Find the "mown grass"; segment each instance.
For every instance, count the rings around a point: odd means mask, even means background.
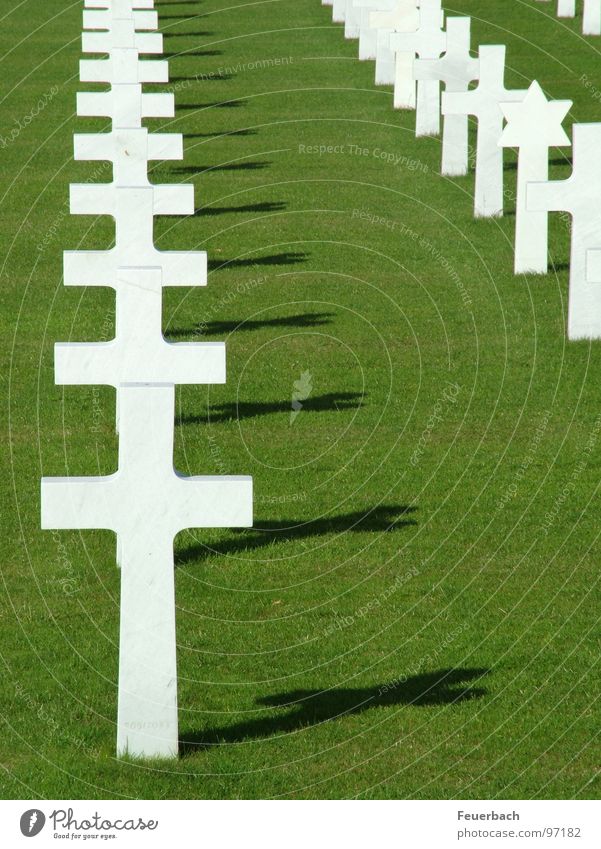
[[[142,764],[114,759],[119,578],[111,533],[45,533],[39,530],[39,478],[43,475],[105,474],[115,469],[114,393],[106,388],[53,386],[53,342],[110,338],[114,328],[114,297],[110,290],[65,289],[61,279],[62,249],[111,245],[111,222],[67,215],[68,183],[90,179],[97,165],[72,162],[72,133],[105,125],[74,118],[82,4],[28,1],[2,17],[2,137],[56,86],[41,114],[0,149],[2,206],[2,371],[6,395],[1,626],[2,793],[9,798],[429,797],[442,798],[598,797],[599,597],[599,344],[565,343],[570,223],[553,215],[550,248],[554,268],[547,277],[515,278],[511,269],[516,157],[507,154],[507,215],[496,221],[472,220],[473,177],[451,180],[439,176],[440,140],[415,140],[412,114],[392,111],[391,90],[373,86],[373,64],[356,61],[356,42],[347,42],[318,0],[282,0],[222,7],[214,0],[157,3],[177,101],[176,119],[150,125],[186,134],[185,161],[155,165],[153,180],[194,182],[198,212],[193,218],[156,221],[158,247],[207,249],[212,264],[208,288],[166,291],[164,331],[172,340],[227,339],[229,380],[224,387],[183,387],[177,394],[176,466],[184,472],[254,475],[256,527],[253,531],[188,531],[176,540],[181,757],[176,763]],[[580,22],[558,22],[551,7],[528,0],[457,0],[447,11],[473,14],[474,43],[507,43],[509,86],[537,78],[550,96],[574,100],[571,120],[599,120],[599,41],[580,37]],[[305,372],[312,391],[292,422],[293,385]],[[552,151],[552,178],[569,176],[570,151]],[[320,144],[333,150],[323,156],[306,150]]]

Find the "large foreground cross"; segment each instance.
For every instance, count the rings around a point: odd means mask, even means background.
[[[117,754],[172,758],[178,751],[177,688],[173,539],[184,528],[246,527],[252,524],[252,479],[244,477],[182,477],[173,469],[174,386],[131,384],[118,388],[122,422],[120,438],[118,472],[106,477],[44,479],[42,483],[42,527],[50,529],[108,529],[117,533],[122,554]]]

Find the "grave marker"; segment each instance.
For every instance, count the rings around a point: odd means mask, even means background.
[[[546,273],[548,266],[548,214],[543,211],[529,211],[526,202],[526,190],[528,183],[548,181],[549,147],[569,146],[571,142],[561,125],[572,105],[572,101],[548,101],[538,82],[533,81],[522,103],[500,104],[507,123],[499,143],[502,147],[515,147],[519,148],[516,209],[515,252],[514,273]]]
[[[479,60],[470,55],[471,34],[471,19],[467,17],[449,17],[447,21],[447,50],[440,59],[416,59],[414,65],[414,76],[416,80],[437,79],[445,83],[445,92],[467,92],[471,82],[479,80]],[[460,176],[468,173],[468,114],[448,114],[444,116],[443,129],[442,156],[441,174],[449,176]]]
[[[447,39],[443,19],[440,0],[421,0],[418,28],[412,32],[395,32],[390,35],[390,47],[396,53],[411,53],[411,78],[413,82],[413,63],[416,54],[422,59],[438,59],[446,50]],[[440,131],[440,82],[436,79],[425,79],[419,81],[417,88],[416,112],[416,136],[437,135]],[[403,83],[396,75],[395,86]]]
[[[572,217],[568,319],[568,336],[569,340],[590,339],[601,339],[601,206],[598,201],[601,194],[601,165],[599,159],[599,152],[601,144],[601,123],[573,124],[573,174],[566,180],[529,184],[527,188],[527,210],[548,212],[557,211],[567,211]]]
[[[525,90],[506,90],[504,83],[505,55],[506,49],[504,45],[482,45],[479,50],[480,74],[478,87],[465,93],[445,92],[442,98],[442,110],[444,115],[474,115],[478,122],[475,191],[475,217],[491,217],[503,215],[503,150],[498,143],[502,134],[504,117],[500,107],[501,103],[522,101],[526,94]]]

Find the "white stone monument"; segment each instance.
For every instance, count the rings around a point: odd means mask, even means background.
[[[355,6],[359,9],[360,17],[359,48],[359,60],[377,60],[377,37],[378,33],[377,28],[372,27],[370,23],[370,17],[374,9],[385,9],[391,7],[393,0],[354,0]]]
[[[472,57],[470,53],[471,35],[471,19],[467,17],[449,17],[447,21],[447,50],[440,59],[416,59],[414,65],[414,76],[416,80],[437,79],[444,83],[446,92],[467,92],[470,83],[479,80],[479,59]],[[443,132],[441,174],[448,176],[461,176],[468,173],[468,114],[448,114],[444,117]]]
[[[564,18],[571,17],[575,17],[576,11],[576,0],[558,0],[558,4],[557,15]]]
[[[334,23],[344,23],[345,21],[347,4],[347,0],[333,0],[332,7],[332,19]]]
[[[561,125],[572,105],[572,101],[548,101],[538,82],[533,81],[523,102],[500,104],[507,123],[499,143],[502,147],[515,147],[519,149],[517,184],[514,273],[546,273],[548,268],[548,214],[544,211],[529,211],[526,202],[526,187],[529,182],[542,182],[548,180],[549,147],[569,146],[571,142]]]
[[[583,34],[596,36],[601,35],[601,0],[584,0],[583,15]]]
[[[360,35],[360,9],[354,5],[354,0],[346,0],[345,23],[345,39],[358,39]]]
[[[42,483],[42,527],[48,529],[109,529],[119,536],[122,551],[117,754],[148,757],[174,757],[178,750],[177,685],[173,541],[178,532],[190,527],[242,527],[252,524],[252,483],[250,478],[183,477],[173,469],[174,385],[132,383],[118,387],[121,415],[118,472],[106,477],[44,479]]]
[[[422,59],[437,59],[446,51],[447,39],[443,19],[441,19],[441,0],[421,0],[418,28],[413,32],[395,32],[390,35],[390,47],[397,54],[411,54],[411,79],[413,80],[413,64],[416,55]],[[416,136],[437,135],[440,131],[440,81],[436,79],[423,79],[418,82],[416,106]],[[401,84],[397,76],[395,87]]]
[[[568,336],[569,340],[592,339],[601,339],[601,203],[601,166],[599,156],[601,145],[601,123],[573,124],[573,173],[567,180],[528,184],[527,189],[527,206],[529,211],[568,211],[572,217],[572,230],[568,314]]]
[[[89,93],[79,97],[85,108],[78,114],[102,114],[114,119],[110,133],[75,136],[76,159],[112,161],[113,183],[71,186],[71,212],[112,216],[115,220],[115,247],[107,251],[78,251],[65,253],[65,284],[112,286],[116,293],[116,337],[113,341],[60,344],[56,347],[56,382],[116,386],[120,428],[118,472],[105,477],[42,479],[42,527],[49,529],[108,529],[117,533],[121,583],[117,752],[119,756],[174,757],[178,749],[177,688],[173,539],[181,530],[192,527],[246,527],[252,525],[252,479],[248,477],[184,477],[173,469],[173,454],[175,385],[181,383],[209,383],[225,381],[225,352],[223,343],[167,343],[162,336],[162,291],[164,286],[206,284],[206,254],[157,251],[153,243],[153,217],[158,214],[188,214],[194,210],[193,186],[152,185],[147,177],[149,159],[181,159],[183,148],[180,134],[151,134],[139,125],[141,117],[162,112],[163,106],[154,109],[158,95],[141,95],[141,82],[164,78],[164,62],[140,62],[136,46],[122,45],[118,27],[110,30],[102,44],[110,59],[82,63],[84,75],[112,85],[93,102]],[[87,0],[91,8],[113,8],[107,0]],[[123,9],[123,0],[115,0],[114,6]],[[150,6],[139,0],[132,5]]]
[[[393,33],[411,33],[416,31],[419,26],[419,13],[417,0],[393,0],[390,8],[373,11],[370,16],[370,23],[377,31],[376,84],[390,84],[394,86],[394,108],[407,108],[414,109],[416,105],[416,86],[413,78],[412,67],[415,54],[412,50],[394,52],[389,41]]]
[[[498,145],[503,129],[504,118],[500,103],[521,101],[526,95],[526,90],[507,90],[504,84],[505,54],[506,50],[505,45],[482,45],[479,51],[480,73],[478,87],[465,93],[445,92],[442,98],[442,110],[444,115],[474,115],[478,122],[475,191],[475,217],[491,217],[503,215],[503,149]]]

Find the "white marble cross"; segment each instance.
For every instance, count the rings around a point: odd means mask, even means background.
[[[503,129],[504,118],[500,103],[521,101],[526,95],[526,90],[507,90],[504,84],[505,56],[506,49],[504,45],[482,45],[479,50],[480,72],[479,85],[474,89],[464,93],[444,92],[442,100],[442,110],[444,115],[474,115],[478,122],[475,191],[475,217],[491,217],[503,215],[503,149],[498,145]]]
[[[527,207],[533,211],[567,211],[572,217],[568,321],[568,336],[569,340],[590,339],[601,339],[601,203],[601,165],[599,157],[601,146],[601,123],[573,124],[573,173],[567,180],[538,183],[530,183],[527,188]]]
[[[106,529],[114,531],[120,541],[123,565],[121,576],[119,687],[117,755],[172,758],[178,751],[177,686],[173,541],[178,532],[190,528],[243,527],[252,526],[252,479],[248,477],[183,477],[173,469],[174,386],[129,384],[118,389],[121,414],[118,472],[107,477],[47,478],[42,480],[42,527],[46,529]]]
[[[360,32],[360,9],[354,5],[354,0],[346,0],[345,23],[345,39],[355,39],[359,38]]]
[[[168,343],[162,335],[162,293],[164,285],[160,268],[143,267],[118,268],[114,285],[116,292],[116,339],[106,342],[58,343],[55,348],[56,385],[110,385],[117,388],[124,383],[221,384],[226,380],[225,342]],[[118,410],[119,432],[123,426],[123,410]]]
[[[207,261],[205,252],[158,251],[153,244],[153,215],[188,215],[194,212],[194,187],[190,185],[162,185],[142,187],[116,187],[111,184],[84,184],[71,186],[71,210],[72,214],[110,215],[116,219],[116,242],[113,248],[103,251],[67,251],[64,255],[64,285],[111,286],[116,288],[118,269],[122,267],[155,267],[161,269],[166,286],[182,286],[205,285],[207,276]]]
[[[413,62],[416,54],[422,59],[437,59],[445,52],[447,40],[444,23],[441,19],[441,0],[421,0],[419,12],[419,27],[413,32],[395,32],[390,35],[390,47],[396,54],[410,52],[412,56],[411,69],[411,79],[413,80]],[[419,80],[417,88],[416,113],[416,136],[437,135],[440,131],[440,81],[436,79]],[[398,84],[398,78],[395,82],[395,88]]]
[[[583,17],[583,35],[601,35],[601,0],[584,0]]]
[[[558,0],[558,6],[557,13],[558,17],[575,17],[576,11],[576,0]]]
[[[382,10],[392,8],[394,0],[354,0],[355,6],[359,9],[360,13],[359,52],[359,60],[377,60],[377,53],[378,33],[377,28],[372,27],[370,23],[370,18],[372,11],[378,9]]]
[[[449,17],[447,21],[447,50],[440,59],[416,59],[414,65],[414,76],[416,80],[437,79],[445,83],[445,91],[450,92],[467,92],[471,82],[479,80],[479,60],[470,55],[471,33],[471,19],[467,17]],[[441,174],[449,176],[460,176],[468,173],[468,114],[447,114],[444,119],[443,130]]]
[[[347,0],[333,0],[332,7],[332,19],[334,23],[344,23],[345,21],[347,4]]]
[[[503,147],[519,147],[516,210],[515,250],[514,273],[546,273],[548,268],[548,214],[544,211],[529,211],[526,202],[526,190],[528,183],[548,181],[549,147],[568,146],[572,143],[561,125],[572,105],[572,101],[548,101],[538,82],[533,81],[523,102],[500,104],[507,122],[499,143]]]
[[[377,30],[376,84],[394,85],[393,108],[416,108],[415,82],[412,73],[412,65],[415,54],[412,50],[394,52],[390,44],[390,38],[393,33],[406,33],[415,32],[419,25],[418,3],[414,0],[393,0],[389,8],[376,9],[370,13],[370,25]]]

